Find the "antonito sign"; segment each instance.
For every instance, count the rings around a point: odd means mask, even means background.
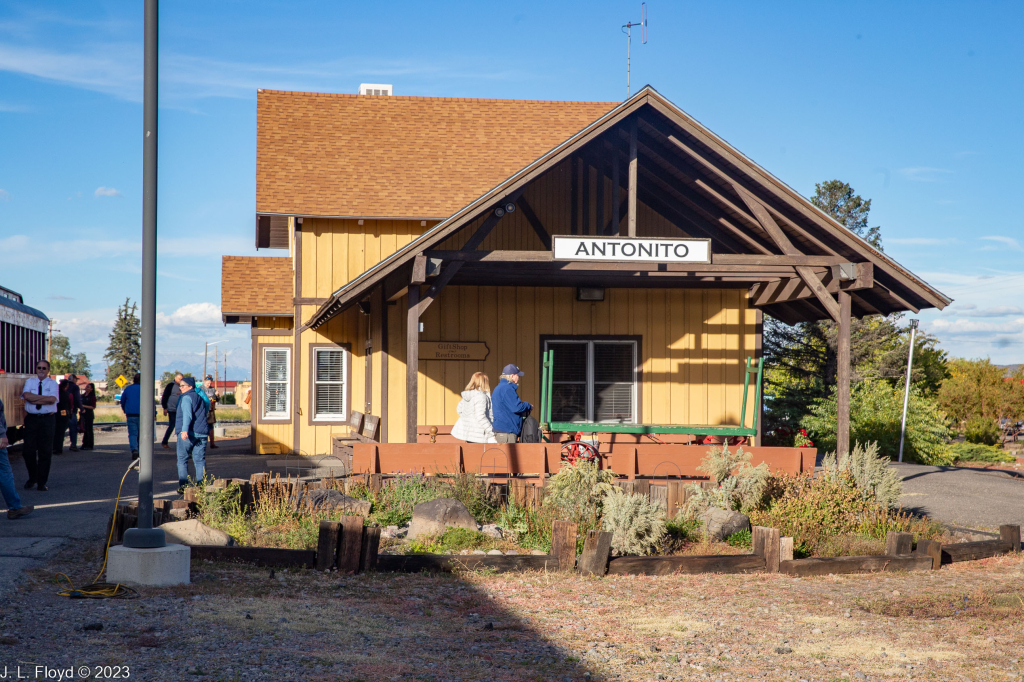
[[[553,260],[624,262],[679,263],[692,263],[707,264],[711,262],[710,239],[675,239],[563,236],[554,236],[553,241]]]
[[[485,342],[441,341],[420,341],[419,346],[419,360],[484,361],[489,353],[489,349]]]

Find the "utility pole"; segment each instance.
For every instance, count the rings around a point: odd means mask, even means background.
[[[218,379],[218,347],[215,343],[214,373],[214,389],[216,390],[217,383]]]
[[[898,459],[899,463],[903,461],[903,451],[910,389],[912,364],[916,331],[918,327],[918,319],[911,319],[911,331],[908,358],[905,391],[903,407],[900,441]]]
[[[208,342],[206,342],[204,349],[204,366],[203,373],[201,379],[205,379],[207,371],[208,353]]]
[[[141,383],[143,387],[153,386],[155,379],[156,280],[157,272],[157,174],[158,78],[158,0],[145,0],[144,37],[144,120],[143,165],[142,269],[141,348]],[[140,412],[138,506],[137,527],[125,531],[123,541],[124,547],[137,549],[166,547],[164,530],[153,527],[153,451],[155,427],[155,400],[153,406],[144,405]]]

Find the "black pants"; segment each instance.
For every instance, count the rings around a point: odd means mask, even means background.
[[[51,465],[56,417],[56,414],[28,414],[25,418],[24,448],[23,455],[30,479],[43,486],[47,483]]]
[[[53,454],[62,454],[64,437],[69,425],[69,417],[58,413],[55,418],[55,426],[53,440]]]
[[[80,419],[83,425],[82,449],[94,449],[94,435],[93,430],[94,414],[94,410],[83,410]]]
[[[167,415],[169,422],[162,440],[162,445],[167,445],[170,437],[174,432],[176,417],[176,412],[168,410]]]

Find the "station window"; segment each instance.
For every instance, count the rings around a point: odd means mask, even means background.
[[[635,341],[595,340],[550,340],[545,342],[545,350],[554,350],[554,373],[552,381],[552,420],[560,422],[608,422],[631,423],[636,422],[636,363],[637,345]]]
[[[314,420],[338,421],[347,419],[347,407],[345,403],[346,367],[345,350],[338,348],[314,348],[314,357],[313,387],[314,395]]]
[[[263,419],[289,419],[290,391],[290,358],[291,350],[287,348],[264,348],[263,355],[262,389],[263,393]]]

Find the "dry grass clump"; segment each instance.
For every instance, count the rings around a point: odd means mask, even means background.
[[[957,591],[934,595],[928,594],[894,598],[883,598],[855,600],[858,606],[870,613],[896,618],[969,620],[974,619],[989,621],[1009,621],[1016,624],[1024,621],[1024,590],[996,591],[988,589],[978,589],[973,591]]]

